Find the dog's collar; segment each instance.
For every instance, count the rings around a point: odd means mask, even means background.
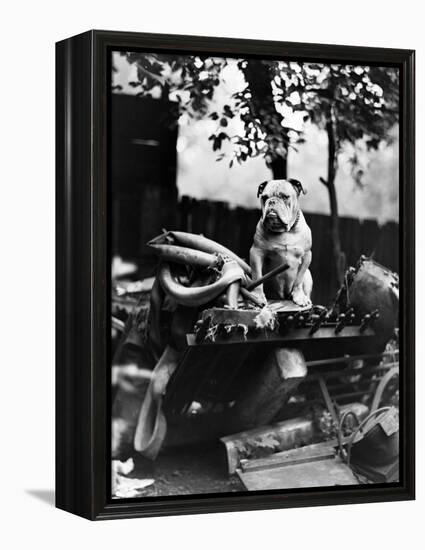
[[[298,212],[294,222],[289,230],[290,231],[294,229],[298,223],[300,218],[301,210],[298,210]]]

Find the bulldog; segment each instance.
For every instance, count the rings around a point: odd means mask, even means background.
[[[312,243],[311,231],[305,220],[299,205],[299,198],[301,193],[306,193],[301,183],[294,179],[283,180],[274,180],[260,184],[257,195],[261,201],[262,215],[257,225],[252,246],[250,250],[250,263],[252,271],[252,277],[254,281],[279,265],[286,263],[289,268],[266,283],[258,287],[255,291],[258,297],[266,303],[266,297],[272,299],[290,299],[297,305],[302,307],[311,305],[312,277],[309,268],[312,257],[311,247]]]

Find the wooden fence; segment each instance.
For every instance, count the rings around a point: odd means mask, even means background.
[[[179,203],[178,216],[178,225],[180,230],[203,234],[226,246],[244,258],[248,258],[253,237],[260,215],[260,209],[230,208],[226,202],[198,200],[183,195]],[[347,266],[354,265],[362,254],[372,257],[377,261],[392,270],[398,272],[399,262],[399,228],[397,223],[389,222],[380,227],[376,221],[370,220],[361,221],[353,218],[340,217],[340,230],[343,250],[346,254]],[[313,298],[315,303],[329,304],[338,290],[334,272],[330,236],[330,218],[326,215],[305,213],[306,220],[312,230],[313,240],[313,257],[311,268],[314,284]]]

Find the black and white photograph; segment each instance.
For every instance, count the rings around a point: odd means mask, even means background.
[[[110,381],[110,495],[113,500],[184,496],[397,484],[400,480],[399,439],[403,395],[399,393],[399,296],[403,283],[400,261],[400,71],[398,66],[252,56],[238,57],[118,48],[110,52],[108,103],[110,312],[108,377]]]
[[[421,235],[425,234],[424,124],[425,71],[416,70],[416,60],[424,58],[425,35],[418,1],[377,3],[361,0],[346,6],[334,0],[296,2],[217,0],[209,5],[195,0],[32,2],[24,0],[2,6],[1,164],[2,329],[2,537],[6,549],[74,550],[80,547],[119,550],[141,545],[144,550],[271,550],[282,547],[319,550],[400,550],[422,534],[425,482],[421,467],[425,459],[423,339],[425,312],[424,257]]]

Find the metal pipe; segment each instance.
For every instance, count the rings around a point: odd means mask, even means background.
[[[123,332],[125,328],[125,323],[121,320],[113,316],[112,315],[111,322],[112,327],[121,332]]]
[[[280,264],[282,265],[278,266],[258,279],[249,284],[246,288],[249,292],[255,288],[264,282],[277,275],[289,269],[289,265],[287,264]]]
[[[348,356],[318,360],[308,361],[306,363],[307,367],[313,367],[327,365],[342,363],[347,363],[359,359],[369,359],[382,358],[382,357],[394,355],[400,352],[397,350],[375,354],[364,354]]]
[[[230,284],[227,289],[226,294],[226,298],[227,304],[230,308],[235,309],[238,307],[238,299],[240,287],[240,280],[237,280]]]
[[[243,287],[242,288],[241,286],[240,291],[243,297],[249,300],[253,303],[259,307],[263,308],[265,304],[260,300],[253,294]]]
[[[361,376],[376,373],[380,371],[387,371],[393,367],[399,367],[398,363],[389,363],[385,364],[382,364],[371,367],[352,368],[348,369],[346,368],[335,371],[336,370],[323,372],[319,374],[309,374],[306,382],[316,381],[320,375],[326,379],[333,378],[338,378],[342,376],[346,377],[351,376]],[[308,365],[308,361],[306,364]]]

